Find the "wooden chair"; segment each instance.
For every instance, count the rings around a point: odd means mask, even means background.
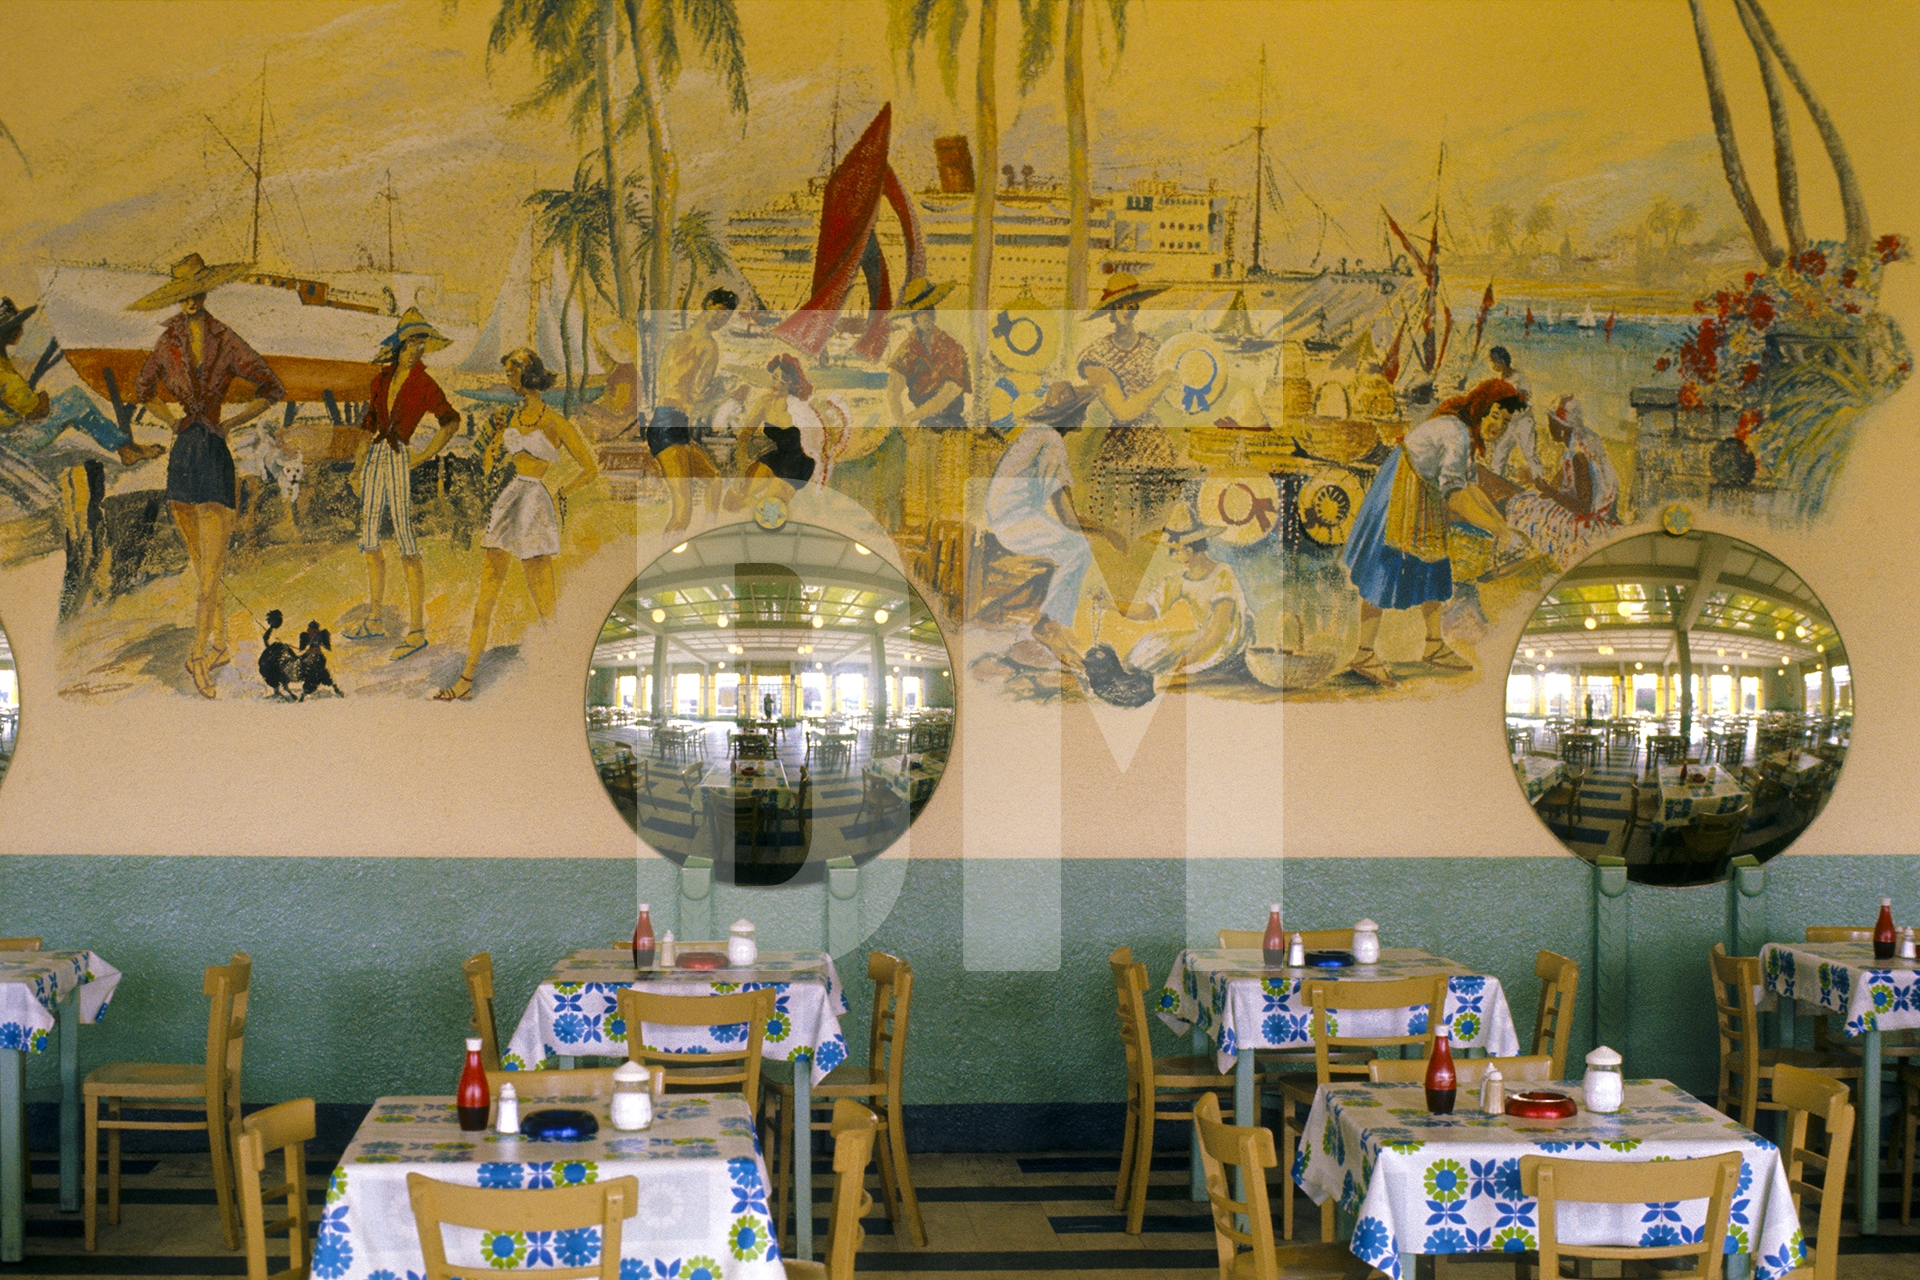
[[[1624,858],[1634,831],[1643,824],[1650,825],[1660,814],[1661,797],[1657,788],[1649,788],[1644,794],[1637,780],[1629,780],[1630,803],[1620,848],[1620,856]]]
[[[314,1099],[303,1098],[269,1107],[246,1118],[235,1137],[235,1173],[246,1247],[248,1280],[308,1280],[311,1256],[308,1238],[305,1144],[316,1139]],[[271,1271],[267,1253],[267,1236],[285,1232],[287,1239],[287,1267]],[[273,1187],[262,1188],[268,1151],[282,1151],[285,1181]],[[270,1222],[266,1220],[266,1202],[285,1199],[285,1215]]]
[[[1489,1069],[1498,1068],[1506,1082],[1544,1083],[1562,1078],[1553,1070],[1552,1059],[1542,1054],[1522,1056],[1454,1059],[1459,1088],[1477,1090]],[[1425,1059],[1378,1059],[1369,1064],[1369,1078],[1376,1083],[1423,1083],[1428,1063]]]
[[[1309,951],[1320,950],[1332,950],[1351,951],[1353,943],[1353,929],[1338,929],[1289,931],[1287,935],[1289,942],[1295,931],[1302,935],[1304,948]],[[1219,946],[1223,949],[1262,949],[1264,942],[1265,930],[1223,929],[1217,931]]]
[[[1122,947],[1110,954],[1109,961],[1115,984],[1120,1035],[1127,1062],[1128,1084],[1127,1115],[1114,1206],[1127,1209],[1127,1234],[1139,1235],[1142,1231],[1157,1120],[1190,1121],[1192,1103],[1208,1090],[1223,1087],[1224,1078],[1209,1055],[1185,1055],[1157,1058],[1153,1055],[1146,1004],[1146,964],[1133,960],[1130,948]],[[1162,1110],[1171,1105],[1179,1110]]]
[[[706,766],[696,763],[689,763],[677,771],[676,777],[689,815],[690,838],[697,836],[701,822],[706,815],[706,809],[700,784],[705,775]]]
[[[538,1270],[541,1280],[619,1280],[624,1220],[638,1208],[638,1179],[631,1175],[584,1185],[533,1190],[498,1190],[459,1186],[410,1172],[407,1183],[425,1266],[424,1280],[454,1280],[475,1274],[472,1265],[449,1266],[441,1229],[446,1226],[503,1233],[550,1232],[598,1228],[601,1248],[599,1260],[592,1265]]]
[[[874,1202],[864,1186],[865,1170],[874,1153],[878,1120],[872,1111],[845,1097],[834,1102],[830,1131],[833,1135],[835,1184],[824,1264],[808,1260],[784,1260],[784,1267],[789,1280],[854,1280],[856,1254],[866,1235],[861,1220]]]
[[[1911,1222],[1913,1193],[1915,1184],[1915,1155],[1916,1143],[1920,1138],[1920,1065],[1909,1063],[1901,1066],[1900,1085],[1904,1098],[1903,1113],[1903,1157],[1901,1173],[1902,1191],[1901,1222],[1906,1224]]]
[[[1580,968],[1576,961],[1549,951],[1540,951],[1536,960],[1536,975],[1541,983],[1532,1053],[1547,1055],[1551,1061],[1553,1074],[1547,1079],[1565,1079],[1568,1052],[1578,991]]]
[[[1540,809],[1560,808],[1562,823],[1570,828],[1577,823],[1582,816],[1580,801],[1586,775],[1585,768],[1569,766],[1562,780],[1543,794],[1537,804]]]
[[[801,765],[798,785],[791,793],[791,808],[775,801],[764,810],[766,855],[761,862],[758,874],[751,880],[737,873],[735,882],[774,885],[788,883],[807,861],[811,848],[814,819],[812,783],[808,766]],[[790,833],[796,838],[792,844],[787,841]]]
[[[874,1011],[870,1024],[868,1061],[864,1064],[842,1063],[811,1089],[812,1105],[820,1110],[832,1105],[837,1117],[840,1100],[856,1100],[880,1109],[875,1131],[888,1139],[878,1150],[883,1191],[895,1229],[908,1228],[916,1246],[925,1247],[927,1238],[918,1198],[911,1178],[904,1135],[902,1096],[913,981],[911,963],[877,949],[869,954],[868,976],[874,985]],[[775,1171],[777,1194],[775,1224],[784,1229],[791,1190],[792,1162],[786,1149],[795,1090],[790,1080],[772,1079],[768,1095],[768,1121],[761,1129],[767,1136],[767,1160]],[[826,1121],[810,1121],[813,1131],[830,1129]]]
[[[764,814],[768,799],[760,791],[711,788],[702,790],[707,823],[717,859],[748,865],[758,865],[765,827]],[[749,840],[746,856],[742,858],[739,844],[743,835]]]
[[[85,1076],[84,1237],[87,1252],[97,1249],[97,1219],[99,1132],[108,1131],[108,1221],[116,1226],[120,1220],[121,1135],[124,1130],[205,1130],[209,1135],[216,1195],[227,1249],[237,1250],[241,1243],[231,1164],[232,1136],[239,1126],[241,1067],[252,960],[243,953],[235,953],[229,964],[211,966],[204,972],[203,991],[210,999],[205,1061],[199,1064],[108,1063]],[[200,1121],[122,1119],[122,1104],[130,1100],[144,1110],[167,1113],[205,1111]],[[100,1117],[100,1103],[106,1103],[107,1119]]]
[[[1812,1280],[1835,1280],[1844,1188],[1855,1115],[1847,1086],[1835,1079],[1788,1065],[1777,1067],[1773,1082],[1773,1095],[1787,1110],[1787,1125],[1782,1151],[1797,1213],[1804,1213],[1806,1198],[1810,1196],[1819,1206],[1818,1230],[1813,1240]],[[1809,1118],[1819,1118],[1827,1138],[1827,1150],[1823,1155],[1808,1143]],[[1821,1176],[1817,1185],[1805,1175],[1809,1165]]]
[[[1722,1274],[1724,1242],[1731,1201],[1743,1163],[1739,1151],[1704,1158],[1653,1162],[1609,1162],[1527,1155],[1520,1160],[1522,1191],[1539,1199],[1539,1271],[1542,1278],[1559,1277],[1561,1258],[1627,1260],[1697,1259],[1690,1270],[1659,1270],[1662,1280],[1718,1280]],[[1700,1242],[1648,1247],[1608,1245],[1563,1245],[1558,1238],[1558,1202],[1636,1205],[1706,1199],[1709,1205]]]
[[[1720,1068],[1715,1106],[1749,1129],[1755,1128],[1759,1110],[1786,1110],[1772,1095],[1771,1084],[1779,1066],[1793,1066],[1838,1080],[1859,1080],[1860,1067],[1832,1054],[1796,1049],[1761,1049],[1755,992],[1761,981],[1760,965],[1756,957],[1733,957],[1726,954],[1723,944],[1716,943],[1709,954],[1720,1045]],[[1770,1086],[1763,1098],[1762,1085]]]
[[[17,938],[0,938],[0,952],[9,952],[20,951],[25,952],[38,951],[42,949],[42,939],[38,937],[21,937]]]
[[[1338,1242],[1289,1248],[1284,1269],[1273,1234],[1265,1171],[1278,1164],[1271,1131],[1260,1126],[1231,1126],[1223,1123],[1217,1096],[1209,1091],[1196,1101],[1193,1112],[1213,1224],[1221,1280],[1280,1280],[1281,1275],[1295,1276],[1302,1270],[1364,1277],[1371,1270]],[[1246,1200],[1232,1199],[1228,1169],[1239,1170]]]
[[[501,1063],[494,1006],[493,966],[490,953],[483,952],[470,957],[462,966],[472,1006],[470,1025],[482,1042],[481,1058],[484,1069],[490,1072],[501,1071]]]
[[[1590,769],[1598,766],[1599,760],[1599,742],[1597,738],[1589,737],[1563,737],[1560,744],[1561,756],[1570,769]]]
[[[776,992],[771,986],[748,992],[700,996],[665,995],[626,987],[618,993],[619,1011],[626,1027],[630,1060],[665,1067],[667,1087],[710,1092],[726,1086],[738,1086],[755,1112],[759,1109],[762,1054],[766,1029],[774,1011]],[[746,1023],[747,1032],[740,1050],[729,1052],[684,1053],[649,1047],[643,1043],[643,1026],[711,1027]]]
[[[1311,1107],[1318,1087],[1343,1079],[1369,1079],[1371,1066],[1335,1060],[1337,1050],[1420,1046],[1420,1058],[1430,1057],[1437,1027],[1443,1018],[1448,985],[1446,974],[1386,981],[1312,979],[1303,984],[1302,994],[1311,1009],[1310,1028],[1314,1044],[1315,1078],[1311,1083],[1281,1076],[1283,1143],[1287,1169],[1291,1170],[1303,1125],[1296,1108]],[[1330,1029],[1328,1010],[1351,1011],[1408,1009],[1426,1007],[1425,1029],[1421,1032],[1381,1037],[1344,1036]],[[1294,1199],[1290,1180],[1282,1200],[1283,1238],[1293,1239]],[[1334,1238],[1334,1205],[1331,1199],[1322,1208],[1322,1240]]]
[[[1752,798],[1750,794],[1738,808],[1729,813],[1699,816],[1681,830],[1683,842],[1688,850],[1692,878],[1706,880],[1717,879],[1719,865],[1726,861],[1737,838],[1743,831],[1752,806]]]
[[[871,764],[862,771],[862,801],[854,823],[868,822],[868,840],[870,844],[880,841],[890,842],[910,825],[911,817],[908,799],[895,790],[884,769]]]

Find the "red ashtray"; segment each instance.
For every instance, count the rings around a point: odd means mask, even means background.
[[[1505,1106],[1506,1114],[1517,1118],[1534,1119],[1562,1119],[1574,1116],[1577,1110],[1574,1100],[1566,1094],[1552,1091],[1533,1091],[1514,1094],[1508,1097]]]
[[[722,953],[702,951],[679,952],[676,958],[676,967],[681,969],[698,970],[717,970],[727,967],[728,963],[727,957]]]

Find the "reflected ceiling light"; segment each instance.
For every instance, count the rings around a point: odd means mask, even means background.
[[[815,670],[823,670],[823,664],[817,660],[815,664]]]
[[[1620,616],[1630,618],[1637,614],[1644,607],[1642,602],[1634,601],[1621,601],[1616,606],[1616,611]]]
[[[1591,630],[1596,629],[1598,625],[1597,617],[1589,616],[1584,619],[1583,625],[1586,629]]]
[[[1803,639],[1807,638],[1808,634],[1807,628],[1803,625],[1796,625],[1795,629],[1795,634],[1797,638]]]
[[[1536,670],[1540,672],[1544,672],[1546,668],[1544,664],[1536,664]]]
[[[1611,655],[1615,652],[1613,646],[1607,645],[1602,645],[1598,647],[1598,652],[1602,655]]]
[[[857,554],[864,556],[871,554],[870,549],[861,544],[856,542],[853,545]]]
[[[727,664],[724,660],[720,660],[722,661],[717,662],[717,667],[721,669],[725,668]]]
[[[651,620],[657,624],[665,622],[666,612],[663,608],[654,608],[651,613]]]
[[[944,669],[941,674],[943,678],[946,677],[950,677],[950,671]]]
[[[811,614],[817,612],[818,606],[816,602],[809,601],[807,604],[807,612]]]
[[[1785,676],[1786,672],[1785,668],[1783,667],[1778,669],[1776,674],[1779,676]]]
[[[1750,655],[1748,651],[1742,650],[1739,656],[1744,660],[1748,660]]]
[[[1723,648],[1716,648],[1716,656],[1720,656],[1722,657],[1726,656],[1726,650]]]
[[[1643,669],[1643,662],[1634,662],[1634,669],[1638,671]]]
[[[1784,630],[1776,629],[1776,640],[1785,640],[1785,634]]]
[[[1816,653],[1824,653],[1824,643],[1816,645]]]
[[[812,619],[812,626],[816,629],[823,628],[825,624],[824,619],[816,615]]]
[[[1527,658],[1533,658],[1535,655],[1535,650],[1532,648],[1528,648],[1523,651]]]
[[[1544,650],[1544,656],[1550,659],[1553,655],[1553,651],[1549,648]]]
[[[900,671],[900,667],[896,665],[891,668],[893,673],[898,674]]]
[[[680,554],[686,551],[688,547],[688,543],[684,542],[673,548],[671,554]]]
[[[724,614],[719,614],[716,619],[716,626],[723,628],[729,626],[729,620],[728,616]]]
[[[884,625],[888,620],[890,615],[886,609],[877,609],[874,614],[874,621],[878,624]]]
[[[1722,669],[1723,673],[1730,672],[1730,666],[1723,664]]]

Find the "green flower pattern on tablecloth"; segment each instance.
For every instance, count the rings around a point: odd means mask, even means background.
[[[347,1173],[344,1165],[334,1168],[330,1176],[326,1196],[326,1203],[333,1204],[345,1198],[347,1185]]]
[[[489,1232],[483,1234],[480,1253],[489,1266],[500,1269],[516,1268],[526,1261],[528,1252],[526,1235],[518,1232]]]
[[[70,994],[78,1003],[82,1023],[99,1022],[122,975],[91,952],[44,951],[0,961],[0,1049],[38,1053],[46,1052],[59,1019],[60,1002]]]
[[[1571,1120],[1522,1124],[1466,1109],[1444,1118],[1426,1113],[1419,1085],[1335,1085],[1320,1091],[1303,1130],[1291,1175],[1316,1203],[1338,1202],[1357,1219],[1351,1245],[1354,1255],[1400,1280],[1402,1255],[1525,1251],[1538,1248],[1538,1204],[1521,1193],[1520,1156],[1535,1151],[1579,1159],[1644,1160],[1689,1159],[1737,1148],[1746,1159],[1726,1238],[1727,1248],[1753,1257],[1755,1280],[1781,1280],[1800,1255],[1797,1223],[1777,1148],[1667,1083],[1629,1081],[1626,1108],[1610,1116],[1581,1112]],[[1690,1230],[1697,1239],[1704,1219],[1704,1202],[1647,1206],[1644,1243],[1677,1242]],[[1591,1208],[1566,1204],[1561,1220],[1570,1230]],[[1412,1140],[1408,1130],[1424,1131],[1424,1141]],[[1577,1093],[1577,1084],[1552,1086]],[[1642,1244],[1638,1236],[1617,1243]]]

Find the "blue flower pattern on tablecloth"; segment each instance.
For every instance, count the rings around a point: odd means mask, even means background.
[[[1770,943],[1762,948],[1761,959],[1765,984],[1770,996],[1815,1000],[1811,984],[1805,996],[1799,994],[1792,979],[1796,972],[1812,967],[1818,978],[1817,1002],[1823,1011],[1842,1015],[1845,1033],[1856,1036],[1873,1030],[1892,1031],[1920,1028],[1920,971],[1907,968],[1892,969],[1876,967],[1869,943]]]
[[[322,1280],[337,1280],[345,1275],[352,1264],[353,1254],[347,1222],[347,1206],[340,1205],[323,1211],[317,1230],[311,1261],[312,1274]]]
[[[586,1266],[599,1258],[601,1251],[599,1229],[595,1227],[581,1227],[554,1233],[553,1250],[559,1266]]]
[[[480,1165],[478,1169],[478,1185],[483,1188],[496,1189],[518,1189],[522,1186],[523,1170],[518,1163],[488,1162]]]

